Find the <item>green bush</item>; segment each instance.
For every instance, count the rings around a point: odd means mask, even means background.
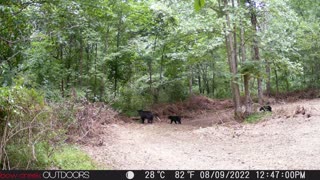
[[[79,150],[73,147],[67,146],[61,147],[61,143],[65,141],[69,125],[76,122],[75,117],[76,109],[73,101],[66,101],[63,103],[52,104],[49,107],[45,102],[43,93],[33,88],[27,88],[23,86],[23,80],[17,80],[15,86],[9,87],[0,87],[0,163],[0,169],[43,169],[48,168],[71,169],[94,169],[94,166],[89,157]]]
[[[124,114],[128,116],[137,116],[137,110],[142,109],[144,109],[152,105],[152,96],[147,93],[144,92],[146,91],[141,92],[137,89],[130,87],[120,88],[120,93],[117,98],[116,98],[112,104],[112,107],[118,111],[119,112]]]
[[[97,169],[96,165],[92,161],[89,156],[79,149],[73,146],[65,145],[67,146],[64,146],[55,153],[54,154],[52,158],[52,166],[59,169],[68,170],[92,170]]]
[[[266,117],[271,115],[273,113],[269,112],[260,112],[258,113],[254,113],[248,116],[245,120],[246,123],[255,123],[261,120]]]
[[[47,158],[41,158],[40,148],[42,150],[44,143],[53,147],[54,143],[47,144],[49,142],[59,142],[60,135],[57,132],[53,130],[57,125],[53,115],[52,109],[45,104],[44,98],[43,94],[35,89],[23,87],[23,80],[15,80],[16,85],[11,87],[0,87],[0,105],[1,109],[0,124],[0,133],[1,141],[0,154],[0,169],[19,169],[42,168],[48,163],[44,160]]]
[[[178,81],[175,81],[171,83],[166,85],[164,91],[164,95],[161,96],[163,97],[161,98],[166,99],[164,96],[168,96],[166,102],[174,102],[181,101],[185,100],[188,96],[188,94],[187,90],[188,90],[182,82]]]
[[[50,153],[51,153],[53,149],[48,143],[40,142],[36,144],[32,148],[24,143],[20,144],[16,143],[11,143],[6,146],[6,152],[8,156],[8,159],[10,163],[10,169],[44,169],[50,166]],[[33,150],[34,152],[34,157],[33,154]]]

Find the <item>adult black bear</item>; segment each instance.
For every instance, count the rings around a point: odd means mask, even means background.
[[[268,106],[263,106],[258,110],[261,111],[267,111],[272,112],[272,110],[271,106],[267,105]]]
[[[174,121],[175,123],[176,125],[178,121],[179,124],[181,124],[181,117],[179,116],[168,116],[168,119],[172,120],[171,121],[171,125]]]
[[[150,111],[148,111],[138,110],[138,112],[141,118],[143,124],[144,122],[144,120],[147,119],[148,121],[148,123],[152,123],[153,122],[153,118],[154,116],[152,112]]]

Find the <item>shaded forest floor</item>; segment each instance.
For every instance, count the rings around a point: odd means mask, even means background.
[[[193,116],[185,116],[182,120],[182,124],[169,124],[169,121],[162,117],[162,121],[156,121],[152,124],[146,124],[118,122],[101,125],[100,143],[88,143],[80,146],[86,152],[100,165],[101,169],[320,169],[320,99],[314,99],[312,100],[304,100],[288,103],[277,103],[272,105],[273,110],[272,114],[268,116],[261,121],[253,124],[242,123],[240,124],[232,120],[226,122],[227,117],[232,117],[232,109],[230,108],[211,111],[209,109],[198,114],[197,117]]]

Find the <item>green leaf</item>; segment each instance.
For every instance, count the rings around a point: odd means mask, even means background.
[[[195,0],[194,3],[194,8],[197,12],[198,11],[204,6],[205,2],[204,0]]]

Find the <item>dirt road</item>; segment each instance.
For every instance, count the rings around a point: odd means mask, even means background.
[[[101,169],[204,169],[320,169],[320,99],[315,100],[303,101],[295,103],[276,105],[273,106],[273,114],[266,119],[258,123],[250,124],[227,123],[223,124],[211,123],[209,122],[217,122],[218,117],[216,113],[209,113],[197,119],[189,119],[183,120],[183,125],[169,124],[169,121],[165,122],[157,122],[153,124],[139,124],[135,123],[115,124],[110,124],[104,127],[106,133],[102,136],[104,143],[102,146],[81,146],[91,157],[101,165]],[[303,107],[305,111],[303,114],[296,111]]]

